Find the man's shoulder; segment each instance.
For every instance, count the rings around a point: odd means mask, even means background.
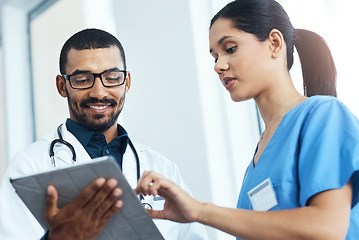
[[[144,144],[138,143],[134,143],[135,150],[141,155],[144,155],[145,158],[149,158],[152,160],[159,160],[167,162],[167,161],[170,162],[169,160],[156,150],[152,148],[152,146]]]
[[[49,157],[49,147],[53,138],[53,133],[43,138],[32,143],[21,150],[14,155],[11,160],[9,164],[9,168],[15,172],[19,171],[22,174],[26,172],[30,173],[38,171],[42,166],[44,162],[48,161]]]
[[[34,155],[36,156],[40,154],[46,150],[50,144],[50,141],[47,139],[43,138],[32,143],[17,153],[14,158],[15,160],[18,156],[29,155]]]
[[[143,164],[144,170],[150,170],[155,171],[166,177],[171,179],[175,176],[180,176],[178,167],[175,162],[172,161],[168,159],[156,150],[154,150],[151,146],[143,144],[139,144],[138,143],[134,144],[135,148],[138,153],[140,160]]]

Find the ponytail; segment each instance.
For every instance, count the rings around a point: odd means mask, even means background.
[[[337,96],[336,89],[336,74],[337,76],[335,65],[330,51],[325,41],[322,37],[315,33],[307,30],[301,29],[297,29],[295,32],[295,37],[294,44],[297,50],[300,60],[302,68],[303,79],[304,95],[309,97],[315,95],[326,95]]]
[[[272,29],[278,29],[283,34],[287,49],[287,65],[288,71],[292,68],[294,47],[296,47],[302,66],[304,94],[309,97],[315,95],[329,95],[336,96],[336,71],[333,59],[325,40],[315,33],[307,30],[297,29],[293,27],[287,14],[281,5],[276,0],[237,0],[228,4],[223,8],[212,18],[210,26],[219,18],[231,19],[236,29],[255,35],[259,41],[264,41],[268,39],[268,35]]]

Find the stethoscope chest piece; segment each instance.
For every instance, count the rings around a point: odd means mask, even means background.
[[[153,209],[153,197],[151,196],[146,196],[140,195],[140,201],[143,207],[143,208],[148,209]]]

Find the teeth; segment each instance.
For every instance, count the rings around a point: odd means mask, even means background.
[[[229,80],[225,82],[227,84],[231,82],[233,80]]]
[[[225,86],[229,84],[231,82],[235,80],[233,79],[229,79],[225,80],[222,80],[222,84]]]
[[[90,106],[90,108],[101,110],[107,108],[107,106]]]

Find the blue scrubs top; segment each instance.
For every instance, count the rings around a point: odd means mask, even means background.
[[[237,204],[237,208],[253,210],[247,193],[266,179],[270,178],[278,201],[278,205],[269,210],[291,209],[306,206],[310,198],[316,194],[326,190],[342,188],[352,177],[353,187],[352,207],[349,231],[346,239],[358,239],[359,235],[359,186],[359,121],[347,108],[344,104],[333,97],[327,96],[313,96],[295,107],[285,115],[254,168],[253,159],[246,171]]]

